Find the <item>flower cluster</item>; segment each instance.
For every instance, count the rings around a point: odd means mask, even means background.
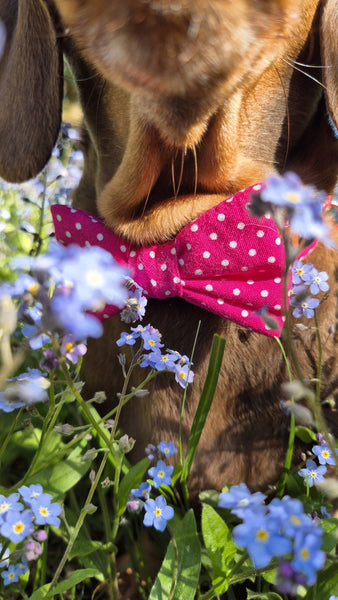
[[[55,502],[50,494],[44,493],[41,484],[33,484],[29,486],[22,485],[17,492],[8,496],[0,495],[0,535],[2,539],[0,546],[0,563],[1,575],[5,585],[19,581],[19,577],[28,571],[28,561],[36,560],[42,553],[41,542],[46,541],[47,535],[46,530],[36,527],[47,525],[59,527],[60,521],[58,517],[62,510],[61,505]],[[10,552],[9,546],[10,542],[16,545],[14,550]]]
[[[172,507],[168,506],[166,500],[162,494],[153,499],[149,498],[152,486],[157,489],[164,485],[170,486],[172,482],[171,476],[173,471],[173,466],[166,465],[160,458],[155,466],[148,469],[148,473],[153,482],[144,482],[136,489],[132,489],[128,504],[129,511],[140,512],[144,507],[145,513],[143,523],[147,526],[152,526],[159,531],[164,531],[169,520],[174,516],[174,511]],[[165,458],[168,458],[177,452],[173,442],[168,443],[163,441],[157,446],[157,450],[164,454]]]
[[[0,392],[0,410],[1,410],[7,413],[14,411],[16,409],[31,405],[31,404],[46,401],[48,397],[47,391],[50,385],[50,381],[44,377],[43,373],[37,369],[28,369],[28,371],[16,377],[9,380],[9,384],[3,392]]]
[[[232,487],[229,492],[220,493],[219,506],[223,508],[230,508],[232,512],[244,522],[233,528],[233,538],[237,545],[246,549],[255,567],[259,568],[267,566],[273,558],[279,559],[278,568],[277,585],[282,593],[296,593],[298,584],[314,585],[316,578],[316,572],[324,566],[325,554],[321,549],[322,539],[322,530],[304,511],[302,503],[298,500],[286,496],[281,499],[274,498],[269,505],[264,505],[265,497],[262,493],[251,494],[244,483]]]
[[[302,260],[295,260],[292,267],[292,285],[290,291],[290,304],[294,307],[293,316],[298,318],[304,315],[307,318],[313,318],[315,309],[319,306],[320,302],[319,298],[313,298],[312,295],[316,295],[320,292],[326,292],[331,288],[327,282],[329,276],[325,271],[319,272],[312,263],[304,264]]]
[[[288,222],[293,232],[306,239],[319,239],[329,246],[334,245],[329,236],[330,231],[328,225],[323,221],[322,212],[327,193],[318,191],[314,186],[308,185],[304,185],[296,173],[288,172],[283,175],[272,175],[267,178],[260,194],[254,194],[252,198],[250,209],[253,213],[259,216],[267,213],[271,213],[276,223],[282,228]]]
[[[138,352],[139,364],[142,367],[150,367],[155,370],[160,372],[165,370],[174,372],[176,380],[184,389],[187,383],[193,382],[193,373],[190,369],[191,364],[188,357],[179,353],[179,352],[167,349],[165,354],[162,354],[161,349],[164,346],[161,343],[161,333],[149,324],[146,326],[139,325],[136,327],[131,327],[131,332],[122,332],[120,337],[116,342],[119,347],[126,345],[133,347],[138,339],[141,343],[141,347]]]
[[[318,458],[319,466],[315,461],[310,459],[306,461],[306,467],[301,469],[298,472],[300,476],[304,478],[304,483],[311,487],[316,483],[324,482],[324,476],[327,470],[326,465],[336,465],[336,458],[332,454],[331,449],[322,437],[320,436],[319,440],[321,444],[313,446],[312,453]],[[336,454],[338,454],[338,450],[336,450]]]

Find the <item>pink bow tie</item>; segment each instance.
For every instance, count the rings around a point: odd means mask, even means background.
[[[260,183],[237,193],[207,211],[183,228],[173,240],[163,244],[146,247],[133,246],[105,226],[102,221],[83,211],[55,204],[52,208],[56,239],[66,245],[72,244],[100,246],[110,252],[118,263],[129,268],[131,277],[143,288],[149,297],[161,299],[177,296],[240,325],[269,336],[279,335],[283,326],[283,281],[285,266],[285,252],[276,226],[271,218],[257,218],[251,215],[246,207],[252,192],[262,189]],[[264,309],[277,323],[278,329],[270,329],[259,313]],[[117,307],[107,305],[99,317],[104,319],[118,312]]]

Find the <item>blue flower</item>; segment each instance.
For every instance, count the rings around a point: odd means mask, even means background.
[[[170,486],[171,484],[171,475],[173,470],[173,466],[168,466],[161,460],[159,460],[156,466],[152,467],[147,471],[149,475],[153,480],[154,487],[158,488],[164,484]]]
[[[61,355],[65,356],[68,360],[74,364],[78,363],[80,357],[84,355],[87,351],[87,346],[83,343],[77,344],[73,335],[71,334],[66,334],[63,339],[60,349]]]
[[[313,187],[303,185],[301,180],[295,172],[287,172],[282,176],[276,175],[272,175],[267,178],[261,192],[261,197],[263,201],[279,206],[290,208],[293,208],[297,206],[302,206],[307,203],[309,199],[313,197],[314,189]]]
[[[163,347],[163,344],[160,343],[161,335],[158,330],[157,330],[149,325],[148,325],[143,333],[141,333],[141,336],[143,340],[143,346],[145,350],[154,350],[158,348]]]
[[[23,510],[24,506],[18,501],[19,497],[19,493],[14,493],[6,497],[0,494],[0,525],[4,520],[6,514],[10,511],[19,511]]]
[[[280,521],[272,515],[265,515],[257,513],[257,511],[247,510],[245,517],[245,522],[237,526],[233,530],[233,537],[236,544],[247,549],[248,553],[256,568],[260,568],[268,565],[272,557],[285,555],[290,553],[292,549],[291,541],[280,534]]]
[[[193,370],[189,369],[189,364],[185,365],[177,364],[175,366],[175,380],[180,384],[182,388],[185,388],[187,383],[192,383],[194,376]]]
[[[144,507],[146,512],[145,513],[143,523],[147,526],[154,526],[155,529],[162,532],[166,527],[168,520],[172,519],[174,515],[174,511],[172,507],[168,506],[164,497],[161,495],[154,500],[150,499],[146,501]]]
[[[310,586],[314,584],[316,580],[316,571],[320,570],[323,566],[325,561],[325,554],[320,548],[322,541],[322,530],[319,528],[313,528],[310,533],[300,531],[296,536],[294,543],[294,557],[291,563],[294,568],[305,575],[308,585]]]
[[[174,454],[177,453],[177,449],[175,447],[173,442],[170,442],[168,443],[164,441],[161,441],[159,445],[156,447],[167,457],[169,457]]]
[[[291,538],[294,538],[298,531],[311,528],[312,524],[312,520],[304,512],[303,506],[300,500],[296,499],[292,499],[288,496],[286,496],[281,499],[274,498],[269,505],[269,513],[279,518],[283,534]]]
[[[116,344],[120,347],[126,344],[132,346],[130,345],[134,345],[136,343],[137,335],[136,337],[133,333],[123,332],[122,332],[120,337],[117,341]]]
[[[35,522],[39,525],[43,525],[48,524],[59,528],[60,522],[58,516],[62,511],[62,507],[57,503],[51,503],[51,496],[48,494],[42,494],[37,497],[39,498],[31,500],[31,508],[33,512],[35,518]]]
[[[298,317],[304,316],[309,319],[313,317],[315,313],[315,309],[319,306],[321,300],[312,297],[308,296],[302,299],[299,303],[299,305],[295,307],[292,314],[296,318],[300,318]]]
[[[53,330],[61,328],[66,331],[74,335],[75,339],[82,340],[88,337],[98,338],[103,334],[103,328],[101,322],[94,315],[84,312],[76,297],[68,297],[60,293],[56,293],[51,300],[50,306],[51,310],[50,321],[47,325]]]
[[[150,491],[151,491],[151,485],[146,482],[144,482],[140,484],[139,488],[131,490],[131,495],[136,497],[139,498],[144,498],[148,499]]]
[[[0,409],[11,413],[14,408],[19,408],[23,406],[48,400],[47,390],[50,385],[50,381],[44,377],[42,373],[37,369],[28,369],[28,371],[8,381],[12,382],[7,387],[4,392],[0,392]]]
[[[6,513],[5,520],[0,527],[0,534],[9,539],[14,543],[18,543],[26,537],[33,532],[34,529],[32,520],[33,514],[31,510],[27,509],[22,512],[14,511],[10,511]]]
[[[127,284],[128,293],[129,297],[121,313],[121,321],[128,323],[134,322],[139,319],[141,320],[145,313],[145,308],[147,304],[147,298],[142,294],[143,290],[137,283],[130,279]]]
[[[303,280],[306,284],[310,286],[311,294],[315,295],[319,293],[319,291],[327,292],[330,288],[329,283],[328,285],[327,281],[329,277],[325,271],[319,272],[314,266],[309,272],[304,275]]]
[[[241,518],[244,518],[245,512],[248,508],[252,508],[256,506],[261,506],[264,504],[265,498],[264,494],[258,492],[251,494],[245,483],[242,483],[231,487],[229,492],[224,492],[219,495],[219,506],[222,508],[228,508],[233,510],[231,512]]]
[[[306,468],[302,468],[298,472],[300,476],[304,477],[305,481],[307,480],[309,487],[312,487],[316,483],[324,481],[324,476],[327,470],[325,466],[317,466],[315,462],[311,460],[307,460],[306,464]]]
[[[299,260],[295,260],[292,266],[292,284],[295,285],[303,284],[305,281],[307,276],[311,273],[312,273],[313,269],[314,268],[312,264],[304,264],[303,261]]]
[[[312,448],[312,452],[317,456],[318,460],[321,465],[329,464],[334,465],[336,464],[336,461],[332,454],[331,450],[327,444],[324,444],[320,445],[316,445]],[[336,448],[336,453],[338,453],[338,451]]]
[[[19,578],[19,577],[22,573],[19,572],[16,565],[10,564],[7,571],[3,571],[1,574],[2,578],[3,578],[3,582],[5,586],[10,584],[13,583],[18,582]]]
[[[18,491],[21,495],[25,503],[29,506],[31,506],[31,502],[34,500],[38,499],[39,496],[44,493],[43,490],[42,486],[39,484],[31,484],[30,486],[26,486],[24,485],[19,488],[18,487]],[[52,498],[51,495],[50,498]]]

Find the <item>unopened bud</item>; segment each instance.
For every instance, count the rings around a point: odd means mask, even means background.
[[[130,437],[126,434],[120,438],[119,443],[119,447],[120,451],[124,454],[126,454],[131,451],[136,441],[132,438],[128,438]]]

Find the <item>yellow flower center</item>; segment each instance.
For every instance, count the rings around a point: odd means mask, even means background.
[[[323,458],[328,458],[330,457],[330,453],[326,450],[325,449],[322,453]]]
[[[163,478],[165,474],[164,475],[164,471],[160,471],[158,474],[158,477]]]
[[[298,275],[302,275],[304,272],[305,271],[301,268],[298,268],[296,272]]]
[[[161,510],[160,508],[156,508],[154,512],[155,512],[155,516],[160,516],[161,514]]]
[[[35,283],[34,283],[28,288],[28,292],[34,296],[37,292],[39,288],[39,285],[36,281]]]
[[[4,503],[0,505],[0,513],[3,513],[7,511],[10,506],[8,503],[4,502]]]
[[[286,197],[287,201],[291,203],[296,204],[300,202],[300,195],[296,192],[288,192],[286,195]]]
[[[294,524],[295,525],[300,525],[300,521],[299,517],[295,516],[297,515],[292,515],[290,518],[290,522]]]
[[[184,379],[185,374],[182,370],[178,375],[180,379]]]
[[[269,537],[269,533],[264,529],[258,529],[256,533],[256,537],[257,541],[262,542],[263,542],[267,541]]]
[[[65,349],[68,353],[73,347],[73,344],[70,342],[68,342],[65,347]]]
[[[309,550],[305,547],[303,547],[300,552],[300,555],[303,560],[307,560],[309,556]]]
[[[39,510],[39,511],[41,515],[41,516],[46,517],[50,514],[49,513],[48,509],[44,507],[40,507]]]
[[[150,338],[149,343],[150,346],[154,346],[155,345],[155,341],[151,339]]]
[[[311,470],[309,475],[312,479],[316,479],[317,477],[317,472],[313,470],[312,472]]]
[[[13,532],[17,534],[21,534],[24,529],[24,525],[23,523],[19,521],[13,525]]]

